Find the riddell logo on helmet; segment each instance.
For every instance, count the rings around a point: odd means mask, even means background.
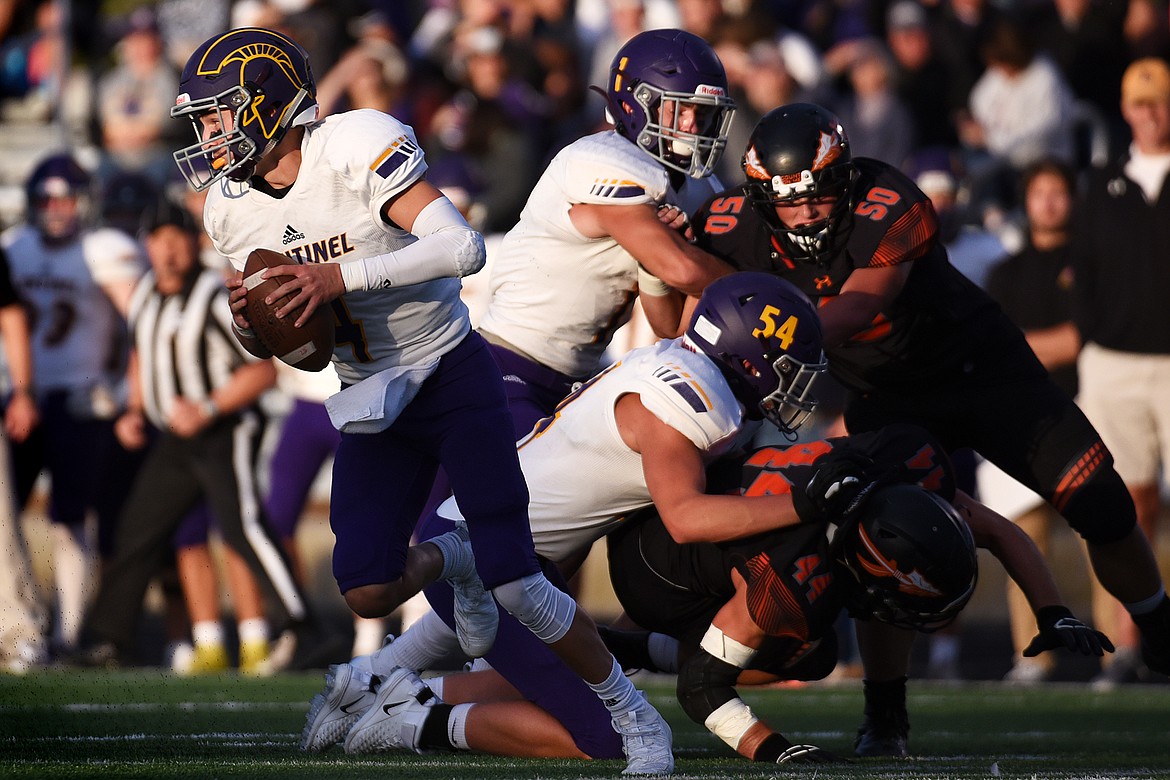
[[[695,88],[694,92],[696,95],[713,96],[721,97],[725,95],[725,91],[722,87],[710,85],[700,84]]]

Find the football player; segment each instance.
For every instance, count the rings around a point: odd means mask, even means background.
[[[706,493],[706,465],[741,444],[745,418],[766,419],[786,434],[793,434],[815,408],[814,383],[824,370],[818,318],[808,299],[789,284],[768,274],[742,273],[720,278],[705,289],[686,335],[632,351],[570,395],[517,446],[530,492],[529,515],[537,552],[556,565],[576,566],[593,542],[619,525],[629,513],[655,503],[674,535],[683,541],[711,541],[744,537],[800,521],[788,495],[730,496]],[[418,678],[399,674],[398,666],[416,666],[414,645],[433,642],[440,655],[448,649],[442,637],[452,635],[431,617],[420,620],[402,638],[375,654],[332,669],[325,691],[313,700],[302,741],[303,748],[317,751],[344,738],[347,752],[361,753],[396,748],[430,749],[441,735],[464,732],[466,710],[441,710],[432,723],[422,703],[388,716],[380,704],[404,692],[423,696]],[[569,678],[560,662],[504,617],[496,644],[485,658],[531,702],[555,718],[560,756],[612,757],[612,747],[598,728],[598,714],[580,683]],[[458,495],[422,524],[421,538],[446,530],[463,508]],[[476,749],[512,753],[515,744],[530,744],[532,752],[550,750],[547,740],[482,741]],[[452,618],[450,590],[428,589],[428,597],[449,626]],[[395,680],[372,695],[372,674]]]
[[[676,337],[686,325],[679,290],[697,296],[710,281],[731,271],[728,265],[688,243],[688,216],[720,188],[712,172],[723,152],[734,111],[723,66],[711,47],[703,39],[679,29],[656,29],[634,35],[615,55],[603,93],[614,128],[580,138],[557,153],[535,186],[515,227],[506,234],[493,258],[489,304],[478,326],[509,381],[506,386],[518,437],[528,433],[579,382],[595,374],[616,330],[628,321],[637,297],[658,337]]]
[[[564,659],[604,703],[621,734],[630,774],[664,774],[674,767],[669,726],[623,675],[601,640],[591,619],[542,575],[528,528],[527,491],[519,464],[501,376],[460,299],[460,277],[478,271],[484,263],[484,239],[425,177],[427,164],[412,129],[379,110],[355,110],[319,119],[313,78],[305,50],[283,34],[260,28],[240,28],[212,37],[194,50],[183,71],[173,116],[192,121],[196,141],[174,155],[191,186],[208,191],[203,220],[216,249],[240,272],[256,247],[280,248],[290,264],[268,269],[265,276],[291,276],[267,301],[292,296],[276,313],[303,325],[319,306],[330,306],[337,325],[333,363],[345,388],[327,402],[331,418],[342,434],[335,458],[329,521],[336,537],[333,572],[349,608],[363,617],[384,617],[435,576],[458,582],[460,643],[470,656],[481,656],[491,645],[498,618],[496,600]],[[412,548],[409,540],[440,463],[461,500],[467,526]],[[270,354],[256,338],[246,314],[247,287],[238,273],[228,284],[237,337],[259,357]]]
[[[87,512],[96,511],[99,522],[99,552],[110,554],[120,495],[111,486],[125,481],[110,464],[118,461],[113,428],[125,391],[121,376],[127,359],[126,316],[132,291],[147,267],[138,244],[128,235],[116,229],[90,227],[92,177],[70,154],[52,154],[36,164],[26,182],[27,220],[2,235],[13,284],[28,308],[33,366],[33,389],[42,422],[22,441],[11,441],[15,490],[19,507],[26,504],[42,469],[51,474],[50,501],[56,610],[52,646],[60,654],[72,653],[79,641],[83,614],[95,585],[96,556],[85,530]]]
[[[1100,437],[1071,399],[1050,380],[1018,329],[986,294],[952,267],[939,240],[937,218],[928,198],[897,168],[877,160],[853,157],[845,130],[831,112],[813,104],[789,104],[770,111],[757,123],[742,161],[746,182],[716,195],[695,218],[696,243],[740,268],[768,272],[788,279],[818,302],[832,374],[851,391],[844,418],[849,433],[869,431],[894,422],[914,422],[933,432],[948,451],[968,446],[1050,502],[1086,541],[1094,570],[1104,587],[1127,607],[1142,632],[1143,658],[1151,669],[1170,672],[1170,605],[1149,542],[1136,522],[1133,504]],[[862,755],[904,753],[906,740],[896,724],[867,723],[868,730],[857,748]]]
[[[1064,646],[1075,652],[1099,656],[1113,648],[1107,637],[1078,621],[1064,605],[1047,564],[1029,537],[1015,525],[955,488],[954,471],[940,445],[922,429],[911,425],[890,425],[875,432],[808,443],[758,449],[745,458],[723,462],[711,476],[710,490],[725,489],[744,496],[789,494],[803,517],[822,520],[726,544],[678,544],[654,509],[642,513],[612,532],[607,539],[611,580],[625,612],[639,627],[678,639],[677,648],[640,632],[608,632],[608,641],[624,664],[678,673],[678,697],[685,711],[745,757],[758,761],[828,762],[837,758],[819,747],[793,744],[760,721],[734,692],[737,683],[824,679],[835,667],[839,655],[833,626],[843,607],[861,621],[877,622],[910,631],[933,632],[948,625],[968,602],[976,582],[975,546],[988,549],[1023,590],[1036,615],[1039,632],[1025,651],[1029,655]],[[867,679],[867,715],[910,730],[905,698],[909,653],[897,644],[869,648],[893,677],[878,684]]]

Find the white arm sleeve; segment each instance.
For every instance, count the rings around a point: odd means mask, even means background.
[[[486,257],[483,236],[469,226],[460,213],[446,197],[439,197],[423,208],[415,220],[411,232],[418,237],[417,241],[397,251],[341,263],[340,267],[346,291],[370,290],[411,285],[446,277],[463,277],[477,272],[483,267]]]

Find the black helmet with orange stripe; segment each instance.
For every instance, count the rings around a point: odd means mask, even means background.
[[[856,525],[842,531],[837,557],[853,577],[854,591],[847,600],[851,613],[858,618],[873,618],[902,628],[930,632],[948,625],[969,601],[977,580],[977,562],[974,542],[969,528],[951,504],[933,493],[913,484],[896,484],[881,489],[868,500]]]

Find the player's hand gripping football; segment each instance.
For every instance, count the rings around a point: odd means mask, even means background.
[[[793,490],[793,505],[802,522],[809,523],[833,522],[839,524],[853,518],[871,494],[879,488],[897,480],[898,469],[875,461],[859,453],[845,449],[827,453],[814,462],[815,473],[804,490]]]
[[[303,307],[295,323],[296,327],[301,327],[308,322],[317,308],[339,297],[346,292],[340,268],[337,263],[313,263],[299,264],[291,263],[287,265],[268,268],[264,273],[264,279],[278,276],[293,277],[266,297],[266,303],[270,304],[287,295],[291,297],[288,303],[277,310],[277,316],[283,318]]]
[[[1105,634],[1090,627],[1074,617],[1071,611],[1063,606],[1049,606],[1038,609],[1037,616],[1039,632],[1022,652],[1025,657],[1035,656],[1044,651],[1065,646],[1072,652],[1088,655],[1102,656],[1104,652],[1113,652],[1115,647]]]

